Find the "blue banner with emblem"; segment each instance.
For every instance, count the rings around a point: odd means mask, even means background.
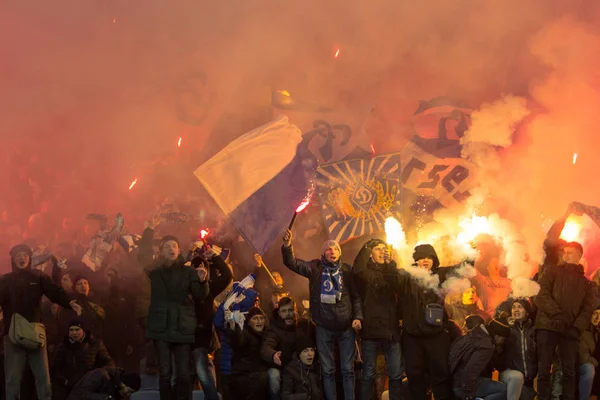
[[[373,157],[369,159],[360,159],[338,162],[320,166],[317,170],[316,182],[325,225],[328,231],[329,238],[342,243],[354,238],[383,231],[385,220],[389,215],[400,219],[402,210],[401,181],[401,163],[400,152]]]

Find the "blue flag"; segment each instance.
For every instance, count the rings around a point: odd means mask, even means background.
[[[346,161],[320,166],[317,170],[316,184],[318,189],[324,221],[329,233],[329,238],[342,243],[353,238],[384,231],[385,220],[388,216],[401,217],[400,153],[393,153],[374,157],[370,159],[361,159]]]

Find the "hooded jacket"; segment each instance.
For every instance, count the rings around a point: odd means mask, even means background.
[[[459,387],[462,389],[464,398],[475,397],[478,384],[480,378],[485,371],[494,354],[494,344],[490,336],[482,325],[475,328],[466,335],[457,339],[452,343],[449,356],[450,371],[453,376],[454,387]]]
[[[427,323],[425,317],[426,313],[426,309],[429,304],[437,304],[443,307],[443,299],[433,289],[424,287],[420,281],[409,274],[407,271],[400,269],[398,272],[398,285],[400,289],[400,302],[401,306],[404,332],[412,335],[421,336],[432,336],[449,329],[449,319],[447,313],[444,308],[444,313],[442,326],[434,326]],[[440,267],[439,259],[435,250],[431,245],[421,245],[416,248],[414,256],[424,258],[428,257],[433,259],[433,265],[431,271],[432,275],[437,275],[439,278],[439,287],[453,274],[457,267]]]
[[[146,273],[150,279],[151,289],[151,298],[147,321],[146,338],[173,343],[194,343],[197,323],[194,300],[207,298],[209,289],[208,284],[200,282],[196,272],[193,268],[185,265],[185,259],[180,255],[172,266],[166,266],[163,257],[146,264],[151,259],[152,243],[154,232],[148,228],[144,231],[140,244],[140,262],[145,268]]]
[[[342,288],[341,299],[334,304],[325,304],[321,302],[321,283],[323,267],[323,263],[322,259],[317,259],[310,261],[304,261],[296,258],[292,246],[288,247],[284,245],[282,248],[283,262],[285,266],[296,273],[309,279],[310,313],[315,324],[332,331],[342,331],[351,328],[353,320],[357,319],[362,321],[363,317],[361,301],[355,286],[351,266],[340,262],[340,271],[343,283]]]
[[[535,338],[535,330],[533,322],[529,319],[521,323],[516,321],[510,330],[510,335],[506,340],[504,344],[504,351],[502,354],[502,369],[510,369],[520,371],[523,375],[526,382],[533,382],[538,373],[538,353]]]
[[[542,275],[539,282],[541,288],[535,299],[535,303],[538,308],[535,325],[536,329],[541,329],[565,333],[574,327],[577,331],[577,336],[588,327],[593,310],[593,287],[589,280],[584,276],[583,269],[580,265],[572,264],[565,264],[558,266],[552,265],[548,266]]]
[[[356,288],[361,300],[363,315],[362,329],[360,333],[362,339],[369,340],[385,340],[400,341],[399,291],[396,263],[393,261],[389,263],[380,265],[373,262],[370,258],[372,248],[382,242],[376,241],[369,241],[362,247],[354,261],[353,271]]]
[[[70,308],[70,297],[63,289],[53,283],[51,278],[40,271],[31,268],[31,250],[29,250],[30,258],[29,264],[23,269],[17,268],[11,256],[12,272],[4,275],[0,279],[0,306],[3,310],[4,320],[8,322],[4,324],[4,335],[8,334],[13,313],[18,313],[31,322],[41,323],[41,300],[44,295],[51,301],[65,308]],[[11,254],[16,247],[11,250]]]
[[[69,395],[68,400],[106,400],[110,395],[114,399],[120,399],[119,388],[121,381],[121,376],[122,372],[119,368],[110,367],[95,369],[87,373],[75,386]]]
[[[282,376],[281,391],[281,400],[319,400],[323,399],[323,394],[321,388],[321,380],[318,365],[306,366],[297,358],[284,368]]]
[[[95,368],[114,367],[115,364],[106,349],[102,341],[96,339],[87,331],[86,336],[82,342],[73,342],[68,336],[64,338],[63,343],[58,346],[50,370],[53,385],[68,389],[66,395],[78,381],[88,372]],[[58,400],[56,395],[52,396]]]

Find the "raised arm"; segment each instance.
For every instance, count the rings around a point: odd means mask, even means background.
[[[292,239],[292,235],[291,230],[287,229],[283,236],[283,242],[282,250],[283,262],[286,267],[296,273],[305,277],[310,278],[313,274],[316,267],[317,269],[318,260],[309,261],[305,261],[295,258],[294,252],[291,241]]]
[[[153,250],[154,230],[159,224],[161,220],[160,214],[154,214],[148,222],[147,220],[147,226],[143,233],[139,243],[138,261],[146,274],[148,274],[152,271],[153,267],[153,258],[154,254]]]

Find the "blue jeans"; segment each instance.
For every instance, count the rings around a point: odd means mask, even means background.
[[[492,380],[488,378],[480,378],[475,396],[486,400],[507,400],[507,387],[504,383]],[[464,395],[460,387],[454,387],[454,394],[460,398],[464,398]]]
[[[323,385],[326,400],[336,400],[337,396],[336,390],[335,371],[334,344],[337,341],[339,348],[341,369],[343,379],[344,395],[344,400],[354,400],[354,364],[356,357],[356,353],[355,334],[353,329],[349,328],[343,331],[330,331],[318,325],[317,324],[316,331],[317,348],[321,364],[321,369],[323,377]]]
[[[402,355],[400,342],[368,340],[362,340],[361,345],[363,365],[360,393],[360,400],[370,400],[373,394],[373,390],[376,371],[377,356],[380,348],[382,349],[386,360],[387,369],[389,380],[389,396],[390,400],[401,400],[402,396]]]
[[[280,369],[276,368],[269,368],[267,371],[269,379],[269,400],[279,400],[281,396],[280,397],[281,387],[281,373]]]
[[[219,400],[218,392],[216,388],[215,369],[213,362],[208,358],[208,350],[204,348],[198,348],[193,350],[192,355],[197,375],[206,399],[209,400]]]
[[[579,381],[579,400],[589,400],[591,396],[592,389],[595,375],[595,368],[591,363],[580,364],[579,371],[580,376]]]

